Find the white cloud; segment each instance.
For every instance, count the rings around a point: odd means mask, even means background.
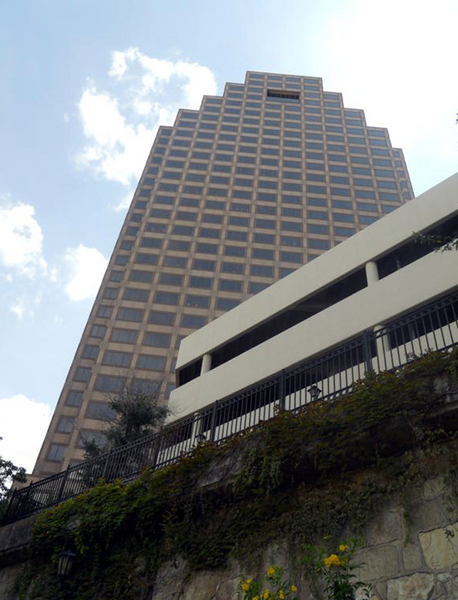
[[[32,470],[50,421],[51,411],[49,406],[29,398],[22,394],[17,394],[11,397],[0,398],[0,435],[3,439],[0,443],[0,455],[17,465],[25,468],[28,473]]]
[[[454,123],[458,96],[458,79],[454,76],[457,48],[456,24],[458,20],[458,5],[455,0],[438,0],[434,3],[424,0],[387,0],[382,3],[372,3],[365,0],[352,0],[339,6],[330,17],[329,25],[317,41],[317,58],[326,90],[344,91],[344,102],[347,107],[364,108],[369,125],[388,127],[393,144],[420,158],[419,153],[424,153],[423,159],[429,158],[429,169],[433,168],[432,160],[447,160],[456,166],[458,156],[457,133]]]
[[[32,205],[19,202],[13,202],[10,195],[1,195],[0,200],[0,265],[19,274],[33,279],[37,273],[45,274],[47,270],[47,264],[43,256],[43,234],[40,226],[34,216],[35,210]]]
[[[108,263],[107,259],[95,248],[89,248],[81,244],[76,248],[68,248],[66,253],[65,258],[70,270],[71,278],[65,287],[65,291],[72,301],[79,301],[95,297],[99,288]]]
[[[24,317],[25,307],[25,303],[24,299],[19,299],[14,302],[14,304],[10,306],[10,311],[21,321],[22,321]]]
[[[78,104],[79,112],[88,143],[77,156],[77,164],[81,167],[90,168],[106,179],[130,186],[139,178],[159,125],[172,125],[178,108],[199,108],[203,94],[216,94],[216,83],[213,73],[205,66],[180,60],[175,62],[146,56],[134,47],[123,52],[113,51],[111,68],[108,73],[112,80],[111,91],[99,91],[94,81],[89,81]]]

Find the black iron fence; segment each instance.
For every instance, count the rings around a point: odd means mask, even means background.
[[[71,498],[94,486],[102,478],[108,482],[120,479],[126,481],[135,479],[146,466],[155,471],[191,453],[196,445],[205,441],[221,443],[233,435],[270,419],[280,410],[298,411],[315,399],[332,400],[350,391],[354,383],[371,370],[382,371],[399,367],[431,350],[447,350],[458,344],[458,292],[409,314],[373,331],[366,332],[295,367],[281,372],[235,396],[220,401],[186,418],[166,426],[159,432],[75,466],[68,467],[66,471],[41,480],[13,493],[2,524],[15,521]]]

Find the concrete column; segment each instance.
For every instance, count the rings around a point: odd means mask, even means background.
[[[210,371],[211,367],[212,358],[211,354],[205,354],[202,359],[201,375],[202,375],[207,372]]]
[[[367,263],[366,262],[365,266],[367,282],[368,286],[378,281],[379,277],[377,265],[374,261],[371,261]]]

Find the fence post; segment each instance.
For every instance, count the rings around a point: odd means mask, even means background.
[[[57,501],[58,504],[61,500],[64,490],[65,484],[67,480],[70,467],[69,463],[66,470],[63,474],[62,482],[60,486],[56,501]]]
[[[370,348],[370,339],[368,334],[366,330],[362,333],[363,347],[363,354],[365,366],[365,370],[366,374],[373,370],[372,364],[372,360]]]
[[[7,521],[7,517],[10,511],[10,507],[11,508],[18,489],[14,488],[13,493],[8,504],[5,514],[3,515],[2,522],[6,522]]]
[[[151,465],[150,466],[153,471],[155,470],[159,453],[160,449],[161,442],[163,435],[163,426],[161,426],[154,440],[155,445],[151,461]]]
[[[213,408],[212,418],[211,422],[210,439],[211,442],[214,442],[215,438],[216,426],[216,415],[218,407],[218,401],[217,399],[214,403]]]
[[[284,411],[285,409],[285,371],[284,368],[281,372],[280,376],[279,387],[279,405],[280,411]]]
[[[106,474],[108,470],[109,463],[113,452],[113,447],[111,447],[109,451],[104,464],[103,469],[101,476],[105,481],[106,478]]]

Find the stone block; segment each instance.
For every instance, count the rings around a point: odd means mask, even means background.
[[[170,561],[162,565],[158,571],[151,600],[177,600],[180,596],[182,588],[182,583],[185,579],[187,574],[187,562],[179,558],[176,560]]]
[[[434,590],[434,576],[429,573],[418,573],[391,580],[387,582],[387,600],[428,600],[432,597]]]
[[[426,481],[423,488],[423,495],[425,499],[431,499],[436,497],[440,495],[445,491],[446,487],[444,480],[444,475],[439,475]]]
[[[410,512],[411,527],[412,531],[421,531],[427,530],[441,526],[448,522],[447,512],[443,505],[440,497],[436,497],[435,499],[423,501],[420,503],[416,503],[411,507]]]
[[[446,527],[443,527],[419,534],[419,538],[425,561],[428,567],[431,569],[440,571],[445,570],[453,566],[458,566],[458,522]],[[447,535],[446,531],[450,531],[452,535]]]
[[[355,563],[361,562],[361,565],[355,572],[357,579],[367,583],[381,579],[393,577],[399,574],[399,563],[397,549],[393,546],[382,546],[378,547],[367,548],[359,551],[355,556]]]
[[[402,555],[404,568],[408,571],[413,570],[417,570],[421,568],[422,564],[422,556],[421,549],[415,544],[410,543],[403,548]]]
[[[364,537],[368,546],[373,546],[389,542],[400,539],[404,536],[403,527],[403,519],[399,511],[393,510],[383,512],[372,520],[366,528]]]

